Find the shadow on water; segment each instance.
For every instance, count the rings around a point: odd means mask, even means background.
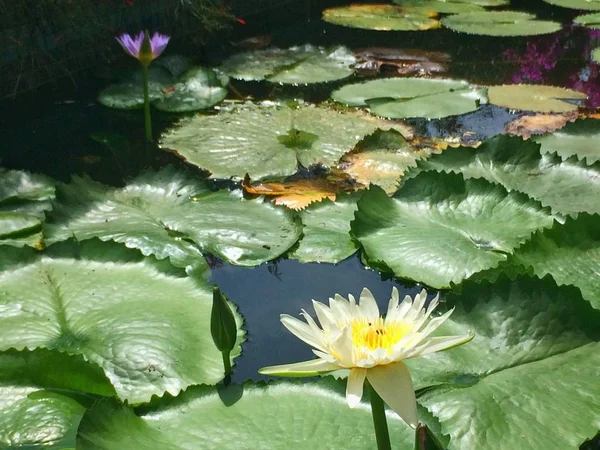
[[[398,288],[401,297],[418,293],[423,287],[413,285],[409,287],[401,284],[394,280],[383,280],[379,273],[365,268],[361,263],[359,256],[355,255],[337,264],[313,263],[301,263],[295,260],[281,260],[276,263],[265,264],[252,268],[239,267],[226,264],[213,270],[211,282],[217,284],[232,302],[236,304],[244,318],[244,327],[247,332],[246,341],[242,347],[242,356],[236,359],[232,379],[233,383],[241,383],[248,379],[258,380],[268,378],[258,374],[258,369],[265,366],[296,362],[315,358],[309,347],[284,328],[279,319],[280,314],[288,314],[299,319],[302,308],[315,317],[311,299],[327,303],[329,298],[338,293],[347,298],[348,294],[353,294],[357,300],[364,286],[371,291],[377,300],[381,311],[386,311],[393,285]],[[430,289],[431,298],[437,293]]]

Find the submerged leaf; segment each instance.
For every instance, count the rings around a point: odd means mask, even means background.
[[[303,104],[294,109],[284,106],[244,104],[225,110],[214,116],[196,116],[181,123],[163,136],[161,147],[173,150],[185,158],[188,162],[210,171],[214,178],[244,177],[247,172],[252,179],[289,176],[296,172],[298,163],[307,168],[315,163],[330,166],[336,163],[342,155],[351,149],[366,135],[373,133],[377,128],[388,129],[394,128],[402,132],[408,128],[403,125],[376,119],[365,114],[339,112],[326,108]]]
[[[416,8],[402,8],[386,4],[354,4],[349,6],[325,9],[322,16],[324,21],[338,25],[382,31],[415,31],[439,28],[441,24],[435,18],[437,14],[423,11]]]
[[[446,27],[456,31],[472,34],[494,36],[518,36],[535,35],[553,33],[562,29],[561,23],[550,21],[537,20],[534,14],[524,12],[508,11],[486,11],[482,12],[463,13],[446,17],[440,22]]]
[[[559,87],[539,85],[521,84],[515,84],[513,85],[500,85],[488,87],[488,93],[489,103],[499,106],[514,110],[534,111],[548,113],[563,113],[577,110],[578,106],[574,101],[586,100],[586,94],[572,90]]]

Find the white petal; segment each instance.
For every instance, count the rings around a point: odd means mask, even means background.
[[[389,317],[394,316],[394,315],[397,310],[399,302],[399,296],[397,288],[394,286],[392,290],[392,294],[390,300],[388,304],[388,308],[386,316],[386,321]]]
[[[414,332],[416,332],[420,330],[432,313],[436,308],[439,302],[438,300],[439,298],[439,293],[438,293],[435,298],[431,301],[427,308],[422,315],[416,322],[414,325]]]
[[[289,315],[282,314],[280,317],[282,324],[291,332],[300,339],[312,346],[322,351],[326,352],[323,336],[322,335],[315,335],[313,329],[307,324]]]
[[[346,397],[347,402],[350,408],[354,408],[359,405],[362,397],[365,377],[367,373],[367,370],[362,368],[354,368],[350,371],[347,382]]]
[[[338,363],[336,359],[331,355],[329,353],[325,353],[321,351],[312,349],[314,350],[311,351],[318,357],[326,361],[333,363]]]
[[[379,318],[379,309],[377,305],[376,301],[372,294],[367,288],[363,288],[360,297],[360,307],[361,313],[365,316],[374,320]]]
[[[407,353],[406,358],[417,357],[440,351],[442,351],[461,345],[473,339],[475,333],[469,332],[468,334],[460,336],[452,336],[434,337],[429,339],[420,346]]]
[[[393,410],[406,422],[412,427],[416,428],[418,422],[416,398],[408,367],[401,361],[395,363],[374,367],[367,370],[367,379],[371,385],[387,405]]]
[[[422,313],[423,307],[426,301],[427,297],[427,293],[424,288],[420,293],[416,295],[412,303],[410,311],[408,311],[407,316],[407,320],[414,322],[416,321],[418,316]]]
[[[421,339],[419,339],[419,342],[423,340],[424,338],[428,336],[440,326],[449,318],[452,313],[454,309],[453,309],[440,316],[436,317],[430,320],[425,327],[419,334],[421,334]]]
[[[402,320],[410,310],[412,306],[412,298],[407,295],[400,304],[397,310],[393,314],[392,316],[386,317],[386,320],[395,321]]]
[[[354,359],[353,358],[353,348],[351,332],[351,327],[346,327],[341,330],[339,337],[329,343],[330,349],[327,353],[332,354],[339,361],[341,366],[349,367],[353,366]]]
[[[258,372],[264,375],[270,375],[294,377],[314,376],[319,373],[332,371],[340,369],[340,366],[321,359],[314,359],[314,360],[282,365],[265,367],[258,370]]]
[[[331,314],[331,310],[325,305],[319,302],[313,301],[313,305],[315,312],[320,324],[322,329],[327,332],[331,330],[332,328],[336,328],[337,326],[335,317]]]

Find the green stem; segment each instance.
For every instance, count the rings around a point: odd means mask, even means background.
[[[382,399],[368,382],[365,382],[369,390],[369,395],[376,438],[378,450],[391,450],[391,446],[385,412],[385,405]]]
[[[223,351],[222,354],[225,375],[224,382],[225,385],[228,385],[230,381],[232,371],[230,357],[230,351]]]
[[[146,140],[151,143],[153,139],[152,129],[150,107],[149,92],[148,65],[143,65],[143,83],[144,105],[145,130],[146,136]]]

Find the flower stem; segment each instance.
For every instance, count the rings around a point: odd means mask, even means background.
[[[378,450],[391,450],[391,446],[385,412],[385,406],[382,399],[368,382],[365,382],[368,388],[374,426]]]
[[[153,139],[152,133],[152,129],[150,108],[149,93],[148,66],[146,65],[142,65],[143,69],[143,83],[144,105],[145,130],[146,136],[146,140],[151,143]]]
[[[223,361],[224,367],[224,371],[225,375],[224,380],[224,384],[227,385],[230,383],[231,375],[232,371],[230,357],[230,351],[223,351],[222,354]]]

